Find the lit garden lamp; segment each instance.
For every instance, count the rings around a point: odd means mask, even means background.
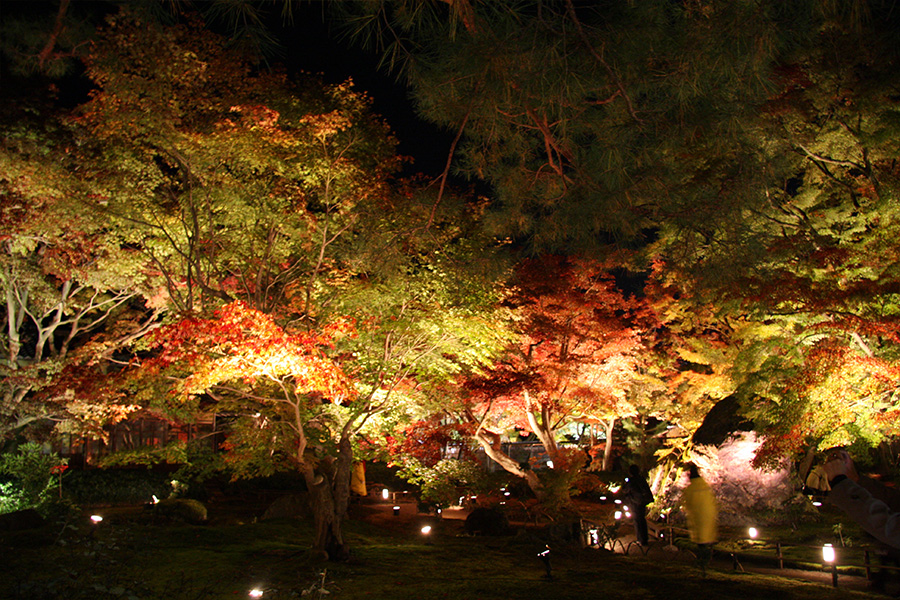
[[[389,492],[388,488],[383,488],[382,493],[382,497],[385,501],[386,500],[389,498]]]
[[[395,516],[399,516],[400,512],[400,507],[399,505],[395,505],[394,507],[393,505],[393,515]]]
[[[759,532],[756,528],[752,526],[748,528],[748,536],[751,541],[755,541],[758,538]]]
[[[103,521],[103,517],[101,515],[93,514],[90,518],[91,523],[96,526]],[[92,526],[89,538],[94,541],[97,528]]]
[[[431,536],[432,528],[430,525],[426,525],[420,528],[420,532],[424,538],[426,544],[431,544]]]
[[[588,532],[589,545],[593,547],[599,547],[599,530],[595,528],[591,528]]]
[[[838,587],[838,580],[836,558],[835,550],[832,544],[825,544],[822,548],[822,554],[824,562],[831,565],[832,583],[833,587]]]
[[[617,520],[621,519],[623,512],[618,510],[614,512],[614,518]]]
[[[262,589],[258,588],[254,588],[249,591],[248,595],[252,598],[260,598],[263,596],[264,592]]]

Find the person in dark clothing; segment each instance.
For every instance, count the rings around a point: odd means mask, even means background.
[[[650,543],[646,518],[648,505],[654,500],[651,488],[642,474],[638,466],[633,464],[629,469],[629,474],[624,487],[624,499],[631,512],[637,542],[642,546],[646,546]]]

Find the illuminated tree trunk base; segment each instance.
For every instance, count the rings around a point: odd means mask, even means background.
[[[315,532],[313,551],[322,554],[332,561],[343,561],[350,557],[350,549],[343,538],[343,523],[346,516],[349,503],[351,474],[353,461],[352,450],[349,439],[345,438],[341,440],[339,452],[336,460],[326,460],[321,462],[316,470],[310,467],[304,469],[304,474],[309,490],[309,501],[314,520]]]

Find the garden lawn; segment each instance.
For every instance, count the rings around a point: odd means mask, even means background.
[[[248,598],[251,588],[263,589],[265,599],[287,598],[477,600],[562,600],[607,597],[619,600],[645,598],[698,600],[704,598],[827,600],[831,598],[872,598],[867,594],[784,578],[712,568],[705,577],[681,553],[680,558],[635,557],[561,544],[551,544],[552,579],[547,579],[545,569],[537,555],[545,543],[533,532],[504,537],[470,537],[462,534],[462,520],[429,520],[434,528],[427,538],[418,531],[426,517],[392,520],[386,518],[350,521],[347,529],[353,557],[348,563],[330,563],[310,554],[311,526],[296,519],[241,524],[212,520],[210,525],[196,526],[154,519],[151,511],[132,509],[107,512],[103,522],[93,527],[85,514],[75,526],[0,534],[0,597],[6,600],[71,599],[187,599]]]

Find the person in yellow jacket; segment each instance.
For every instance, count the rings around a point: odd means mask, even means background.
[[[716,500],[711,487],[700,475],[696,465],[690,463],[689,468],[690,483],[685,489],[682,496],[682,506],[685,512],[692,541],[696,543],[698,547],[697,556],[699,565],[704,572],[712,554],[712,546],[718,539],[717,520],[718,510]]]

